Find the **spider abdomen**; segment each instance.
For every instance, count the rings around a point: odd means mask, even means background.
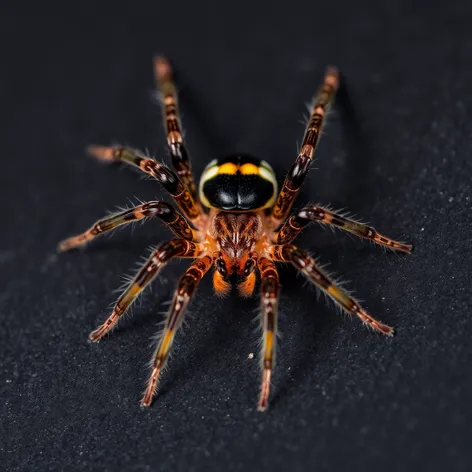
[[[222,159],[214,160],[208,164],[201,177],[199,188],[200,199],[205,206],[228,211],[246,211],[267,208],[273,205],[277,192],[277,183],[274,171],[267,162],[250,156],[240,154]]]

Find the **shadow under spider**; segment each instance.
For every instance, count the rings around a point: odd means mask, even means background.
[[[225,300],[218,301],[218,308],[212,309],[211,321],[206,320],[205,333],[200,329],[199,333],[204,335],[197,339],[192,338],[193,343],[184,350],[183,345],[186,335],[179,337],[176,353],[171,361],[159,387],[159,396],[164,396],[176,386],[187,384],[196,375],[195,364],[200,366],[211,365],[216,353],[225,353],[227,365],[224,370],[230,374],[235,367],[234,359],[230,358],[231,354],[236,351],[235,346],[240,350],[245,349],[253,350],[258,341],[257,335],[249,336],[257,325],[253,322],[256,316],[253,309],[259,305],[254,305],[255,298],[243,299],[233,294]],[[191,327],[197,320],[192,315],[188,321],[188,329],[187,336],[193,335]],[[230,303],[232,309],[225,309],[224,303]],[[209,298],[215,295],[207,292],[203,295]],[[252,340],[242,347],[244,340],[249,338]],[[196,362],[190,363],[190,358]],[[216,311],[221,312],[215,315]]]

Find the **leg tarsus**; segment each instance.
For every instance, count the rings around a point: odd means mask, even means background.
[[[153,397],[155,396],[161,369],[156,367],[152,371],[148,383],[148,385],[142,398],[139,404],[143,407],[150,407],[152,403]]]
[[[112,315],[108,318],[106,322],[101,325],[96,329],[89,334],[89,340],[92,342],[97,343],[108,333],[113,329],[119,319],[119,315],[114,311],[113,311]]]
[[[156,79],[160,82],[166,82],[172,80],[172,68],[168,59],[165,56],[159,55],[154,58],[154,68]]]
[[[114,148],[105,146],[97,145],[89,145],[86,149],[87,154],[92,157],[99,161],[108,163],[116,160],[113,153]]]
[[[262,381],[260,397],[258,405],[258,411],[262,412],[266,411],[268,407],[268,403],[270,392],[271,369],[264,369],[262,376]]]

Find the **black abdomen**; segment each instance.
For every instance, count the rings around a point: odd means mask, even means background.
[[[208,165],[202,175],[200,183],[200,199],[205,206],[224,210],[243,211],[267,208],[273,204],[276,196],[277,184],[274,172],[268,163],[247,155],[237,155],[213,161]]]

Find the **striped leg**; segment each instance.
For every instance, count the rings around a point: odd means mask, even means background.
[[[316,206],[308,206],[289,217],[278,233],[277,240],[277,244],[284,244],[292,242],[303,229],[307,225],[314,221],[331,225],[350,232],[360,237],[372,240],[377,244],[396,250],[407,253],[411,253],[412,249],[412,245],[395,241],[380,234],[374,228],[357,222],[322,207]]]
[[[67,239],[59,243],[57,251],[62,252],[86,244],[100,235],[122,225],[130,223],[149,217],[157,217],[167,224],[174,233],[184,239],[193,239],[193,231],[185,220],[172,206],[165,202],[161,201],[152,201],[135,207],[110,216],[100,220],[95,223],[85,232]]]
[[[214,259],[208,255],[206,255],[195,261],[192,264],[179,281],[166,321],[164,329],[152,363],[152,370],[147,387],[141,402],[142,406],[149,407],[156,392],[160,373],[165,365],[172,344],[177,330],[180,326],[186,309],[200,281],[212,265]]]
[[[89,146],[88,152],[94,157],[100,160],[108,162],[123,162],[134,166],[158,180],[174,199],[177,204],[181,209],[186,217],[194,222],[201,214],[200,210],[194,198],[184,185],[177,175],[165,165],[161,164],[150,158],[143,157],[139,152],[129,148],[118,146],[107,147],[106,146]]]
[[[339,73],[335,67],[329,67],[326,73],[323,84],[317,93],[314,106],[305,133],[298,157],[286,177],[272,211],[272,216],[275,226],[278,226],[286,217],[304,181],[305,177],[309,170],[324,122],[325,115],[339,85]]]
[[[167,135],[167,141],[172,160],[173,165],[182,181],[193,197],[196,198],[196,187],[191,168],[189,157],[183,141],[181,129],[181,121],[179,116],[177,92],[173,79],[173,74],[171,66],[166,58],[159,56],[154,59],[155,74],[162,101],[164,124]]]
[[[291,244],[285,245],[275,245],[271,247],[271,254],[275,260],[290,262],[314,284],[322,290],[338,304],[343,309],[349,313],[358,316],[362,322],[379,332],[388,336],[392,336],[394,332],[393,328],[381,323],[373,318],[361,307],[359,303],[333,283],[321,270],[317,265],[314,259],[312,258],[304,251]]]
[[[263,335],[263,340],[261,357],[262,367],[262,382],[258,410],[263,411],[267,409],[270,390],[270,385],[271,375],[275,360],[277,329],[277,319],[279,288],[279,278],[274,262],[267,258],[261,257],[258,261],[258,265],[261,275],[261,308]]]
[[[158,274],[163,267],[174,257],[197,257],[201,251],[200,245],[183,239],[175,239],[168,242],[161,244],[141,268],[135,277],[118,300],[109,318],[100,326],[90,334],[90,340],[95,342],[100,340],[106,334],[115,327],[120,317],[124,315],[128,308],[149,284]]]

